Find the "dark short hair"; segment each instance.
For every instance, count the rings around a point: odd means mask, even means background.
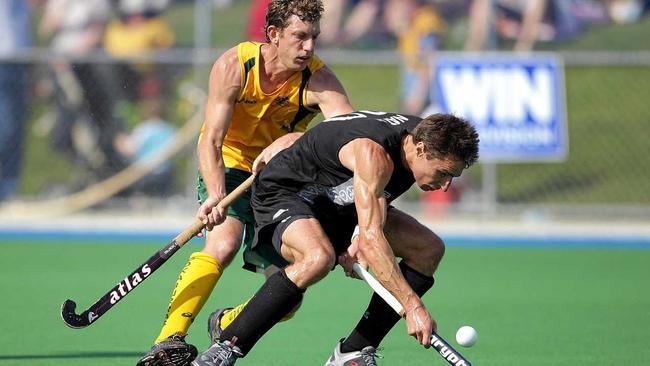
[[[272,0],[268,6],[266,14],[266,21],[264,30],[268,42],[270,40],[267,33],[269,26],[274,26],[281,30],[285,29],[291,16],[294,15],[298,16],[302,21],[313,23],[320,20],[324,9],[323,4],[321,0]]]
[[[449,114],[434,114],[425,118],[415,127],[411,133],[414,143],[423,142],[427,152],[427,159],[446,157],[450,156],[465,162],[466,167],[470,166],[478,160],[479,152],[479,137],[474,127],[465,119]]]

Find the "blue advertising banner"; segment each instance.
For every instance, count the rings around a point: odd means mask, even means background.
[[[564,85],[563,64],[556,56],[546,54],[526,56],[512,54],[499,55],[479,54],[473,55],[455,54],[442,55],[434,60],[435,77],[433,79],[436,103],[442,112],[452,113],[470,120],[478,130],[481,142],[480,147],[481,162],[560,161],[566,157],[568,150]]]

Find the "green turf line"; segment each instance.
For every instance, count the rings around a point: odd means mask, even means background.
[[[458,348],[476,365],[575,365],[606,366],[614,364],[645,365],[650,357],[650,349],[646,343],[650,321],[650,289],[647,281],[650,276],[650,251],[601,249],[511,249],[449,248],[438,273],[436,285],[424,299],[440,326],[440,333],[451,341],[457,328],[465,324],[472,324],[479,332],[479,343],[471,349]],[[199,244],[188,245],[142,285],[96,323],[85,329],[73,330],[66,327],[58,316],[61,302],[70,296],[84,309],[160,247],[162,243],[106,245],[88,243],[39,245],[23,242],[0,245],[0,285],[4,295],[0,305],[3,329],[0,333],[0,365],[133,365],[157,335],[176,276],[191,252],[200,249]],[[336,341],[347,334],[365,308],[370,292],[364,283],[345,278],[338,268],[323,281],[307,291],[304,305],[294,319],[273,329],[239,365],[319,365],[328,357]],[[210,309],[238,303],[251,295],[261,285],[262,277],[239,269],[237,261],[226,273],[187,338],[201,350],[208,346],[205,322]],[[418,348],[415,341],[407,336],[403,324],[399,324],[383,344],[385,357],[379,365],[447,365],[431,351]]]

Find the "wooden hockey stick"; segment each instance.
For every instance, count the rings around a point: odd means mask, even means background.
[[[144,263],[138,267],[87,309],[80,314],[76,314],[76,305],[75,301],[69,299],[65,300],[61,308],[61,316],[67,326],[77,329],[86,327],[94,322],[107,312],[159,268],[174,254],[193,237],[197,235],[205,226],[199,219],[174,238],[169,244],[159,250]],[[256,175],[252,175],[219,202],[218,207],[224,208],[229,206],[243,193],[250,187]]]

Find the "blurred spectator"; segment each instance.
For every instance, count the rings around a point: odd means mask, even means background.
[[[121,126],[118,120],[113,118],[113,100],[106,86],[106,79],[102,65],[84,58],[98,53],[101,49],[103,32],[110,13],[110,5],[108,0],[48,0],[39,29],[42,35],[51,37],[50,46],[53,52],[61,56],[60,61],[53,63],[52,72],[55,90],[54,95],[58,108],[55,126],[52,130],[52,147],[69,158],[73,164],[93,174],[92,179],[102,179],[122,169],[124,163],[114,147],[114,139]],[[78,141],[75,136],[79,126],[85,127],[96,141]],[[89,152],[79,146],[91,146]],[[80,140],[87,140],[87,135]]]
[[[160,154],[163,149],[173,138],[176,132],[176,128],[162,118],[163,112],[159,99],[149,99],[143,104],[149,109],[151,117],[148,119],[136,125],[130,134],[121,134],[116,140],[116,145],[121,153],[133,164],[147,164],[154,158]],[[156,196],[165,196],[169,194],[173,187],[173,168],[170,161],[165,161],[135,184],[133,191]]]
[[[517,38],[519,33],[523,34],[515,48],[521,50],[528,48],[532,49],[533,43],[529,37],[534,34],[535,39],[539,31],[540,11],[544,7],[547,0],[474,0],[470,6],[469,15],[469,33],[465,48],[472,51],[498,49],[498,34],[505,32],[508,36]],[[513,15],[518,15],[517,29],[513,31],[511,25],[515,23],[506,20],[513,19]],[[526,29],[525,35],[520,31],[519,26]]]
[[[248,22],[246,30],[246,40],[252,41],[263,42],[267,42],[265,28],[264,30],[266,19],[266,10],[271,0],[252,0],[249,10],[248,18]]]
[[[0,7],[0,164],[0,201],[11,199],[17,192],[22,160],[25,125],[28,107],[27,102],[27,84],[28,74],[27,65],[11,58],[17,56],[32,45],[30,8],[25,0],[0,0]]]
[[[497,49],[499,39],[515,40],[514,49],[518,51],[529,51],[533,49],[536,41],[561,41],[576,37],[586,26],[596,23],[602,23],[606,21],[604,2],[592,0],[473,0],[469,12],[469,34],[465,45],[466,49],[472,51]],[[609,0],[615,2],[620,0]]]
[[[383,12],[384,0],[324,0],[324,11],[321,23],[321,34],[320,39],[323,43],[343,46],[358,41],[363,37],[369,35],[371,31],[375,33],[381,33],[386,30],[383,22],[378,20]],[[393,10],[401,11],[399,7]]]
[[[423,0],[387,0],[385,14],[386,23],[389,28],[398,37],[398,49],[402,60],[401,65],[401,110],[406,113],[414,115],[427,115],[438,111],[431,86],[434,77],[430,59],[441,49],[447,29],[447,25],[439,10],[431,1]],[[453,203],[459,201],[463,191],[454,185],[448,192],[437,191],[433,192],[422,192],[421,201],[424,207],[424,214],[430,218],[443,218]]]
[[[115,141],[117,149],[133,164],[144,164],[154,157],[175,133],[175,129],[163,117],[165,104],[163,100],[169,84],[170,73],[159,64],[143,59],[154,52],[170,48],[175,42],[175,33],[162,15],[169,5],[169,0],[118,0],[117,5],[118,16],[109,22],[104,39],[104,45],[108,54],[116,58],[114,66],[114,87],[121,102],[137,103],[144,114],[142,122],[138,122],[130,134],[121,134]],[[172,184],[172,168],[170,162],[165,162],[133,186],[134,191],[152,195],[165,195],[170,191]]]
[[[386,22],[389,27],[396,35],[398,39],[398,49],[402,59],[401,66],[401,89],[402,111],[409,114],[416,115],[421,114],[425,108],[433,101],[430,88],[432,77],[431,57],[441,48],[442,39],[446,30],[446,24],[433,5],[424,0],[388,0],[386,7]]]
[[[142,56],[152,51],[170,48],[175,43],[175,35],[171,27],[161,15],[169,6],[169,0],[118,0],[118,17],[110,21],[106,30],[104,45],[109,54],[116,57]]]
[[[532,50],[536,41],[562,40],[571,38],[577,35],[580,29],[579,22],[575,15],[572,0],[474,0],[471,5],[469,17],[470,21],[469,32],[465,48],[474,51],[498,48],[498,38],[515,40],[514,50],[521,51],[527,51]]]
[[[640,18],[644,10],[644,7],[648,6],[649,2],[645,2],[640,0],[609,0],[607,8],[610,17],[616,24],[625,24],[637,22]]]
[[[171,48],[175,41],[175,35],[170,26],[161,15],[168,7],[168,0],[118,0],[118,17],[110,22],[107,27],[104,42],[105,48],[109,55],[119,58],[141,57],[158,50]],[[118,60],[115,65],[113,82],[120,85],[114,85],[114,90],[119,94],[121,100],[136,101],[145,98],[161,98],[165,91],[169,75],[164,72],[159,65],[149,62],[135,62],[128,60]]]

